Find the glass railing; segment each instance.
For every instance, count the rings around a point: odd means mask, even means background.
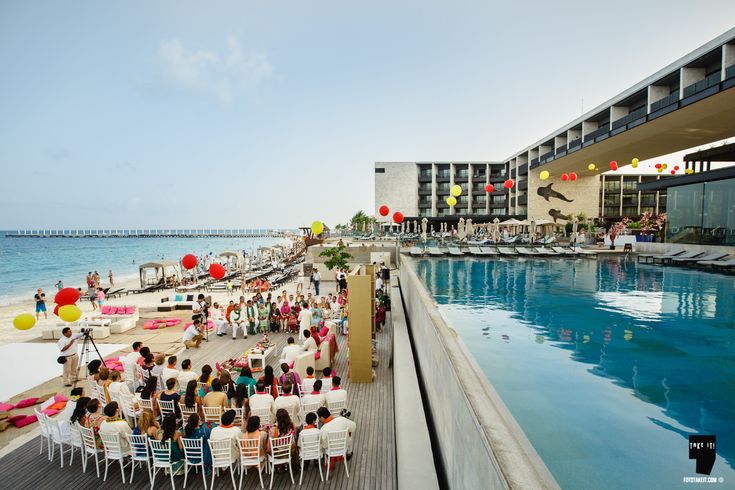
[[[697,82],[684,88],[684,98],[698,93],[718,84],[721,80],[720,73],[716,72]]]
[[[612,123],[612,129],[616,129],[645,116],[647,112],[646,107],[642,107],[617,120]]]
[[[606,122],[606,124],[596,130],[589,133],[585,136],[584,135],[584,140],[587,141],[594,139],[609,132],[609,129]]]
[[[734,78],[735,76],[735,65],[732,65],[726,68],[726,70],[725,75],[726,79]]]
[[[582,138],[580,137],[576,139],[575,139],[570,142],[569,142],[568,146],[570,149],[573,148],[580,146],[581,146],[582,142]]]
[[[655,102],[651,103],[651,112],[654,112],[678,101],[679,97],[678,90],[668,96]]]

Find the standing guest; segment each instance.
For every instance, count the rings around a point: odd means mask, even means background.
[[[120,410],[117,402],[113,401],[104,407],[104,414],[108,417],[100,423],[99,434],[118,434],[119,436],[122,451],[125,453],[130,451],[130,447],[127,435],[132,434],[132,430],[127,422],[120,418]]]
[[[40,318],[40,314],[43,313],[45,319],[48,319],[47,312],[45,302],[45,294],[42,288],[38,288],[37,292],[34,296],[35,303],[36,319],[39,320]]]
[[[93,285],[92,287],[88,288],[87,294],[89,298],[94,312],[97,308],[97,288]]]
[[[353,450],[353,440],[356,429],[356,423],[343,416],[333,416],[326,407],[321,407],[317,412],[319,420],[322,424],[321,433],[321,444],[322,448],[327,448],[328,442],[328,433],[344,430],[347,430],[347,460],[351,459]]]
[[[112,270],[109,270],[109,274],[108,275],[110,287],[114,287],[114,281],[113,274]]]
[[[77,340],[83,335],[79,334],[72,334],[71,327],[64,327],[62,330],[62,337],[57,343],[60,353],[58,360],[64,360],[63,365],[63,382],[66,387],[70,387],[77,377],[79,360]]]
[[[312,323],[313,317],[312,313],[309,308],[308,302],[302,302],[302,308],[298,315],[299,324],[302,331],[309,329]]]
[[[283,374],[279,378],[279,383],[285,388],[285,383],[288,382],[292,385],[294,394],[299,395],[299,391],[298,387],[301,381],[299,374],[294,371],[291,371],[287,363],[282,363],[280,366]]]
[[[93,280],[93,284],[95,288],[99,288],[101,285],[101,279],[100,275],[98,271],[94,271]]]
[[[186,408],[190,410],[196,409],[196,412],[203,417],[202,402],[201,397],[197,393],[197,387],[198,385],[196,380],[190,380],[187,384],[185,394],[183,399],[183,403]]]
[[[56,290],[60,290],[64,288],[64,284],[62,280],[59,280],[55,285],[55,287],[58,289]]]
[[[88,289],[94,287],[94,281],[93,276],[91,271],[89,271],[86,277],[86,282]]]
[[[258,309],[258,325],[260,333],[267,333],[269,329],[270,317],[269,304],[260,303]]]
[[[96,295],[97,303],[100,308],[104,305],[106,298],[104,291],[100,286],[97,290]]]
[[[264,375],[259,378],[258,381],[262,381],[265,387],[270,387],[270,392],[274,399],[278,397],[278,393],[277,389],[278,385],[278,381],[274,374],[273,367],[269,365],[264,368]]]
[[[179,373],[178,378],[179,386],[184,387],[188,385],[189,381],[196,380],[198,376],[192,369],[192,364],[190,359],[183,359],[181,366],[182,369]]]
[[[301,293],[303,290],[303,288],[305,280],[305,275],[302,267],[298,272],[297,276],[298,276],[297,280],[296,293],[297,294]]]
[[[313,268],[310,272],[309,277],[309,285],[307,289],[309,290],[313,287],[314,279],[314,271]]]
[[[232,296],[233,294],[233,283],[231,279],[227,281],[226,286],[227,296]]]
[[[285,409],[293,414],[293,423],[300,426],[301,420],[301,402],[298,396],[292,394],[293,386],[289,380],[282,384],[282,394],[275,399],[273,409],[277,414],[280,409]]]
[[[242,432],[240,428],[233,425],[237,413],[233,410],[226,410],[221,417],[221,425],[215,427],[211,430],[210,437],[210,441],[230,440],[232,445],[231,454],[232,456],[231,463],[238,461],[240,453],[238,439],[242,437]]]
[[[200,344],[203,339],[201,328],[201,320],[197,318],[193,322],[185,331],[183,335],[183,341],[186,349],[193,348],[199,348]]]
[[[315,295],[319,296],[320,292],[320,286],[321,276],[318,270],[315,269],[312,274],[312,278],[314,286],[315,291]]]

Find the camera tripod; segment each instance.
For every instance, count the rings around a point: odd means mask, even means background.
[[[106,367],[105,361],[93,339],[91,332],[88,330],[82,330],[83,338],[80,360],[80,366],[86,366],[89,362],[91,349],[93,348],[102,363],[102,365]],[[77,376],[73,383],[76,388],[76,383],[84,379],[79,377],[79,369],[77,372]]]

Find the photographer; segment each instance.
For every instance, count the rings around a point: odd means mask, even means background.
[[[201,320],[197,318],[185,331],[183,335],[183,342],[187,349],[192,348],[198,348],[203,338],[201,327]]]
[[[57,344],[60,350],[60,355],[57,361],[63,364],[63,381],[65,386],[70,387],[77,377],[79,360],[77,340],[82,337],[82,334],[72,334],[71,327],[65,327],[62,331],[62,337]]]

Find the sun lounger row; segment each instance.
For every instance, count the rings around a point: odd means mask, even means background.
[[[688,251],[681,249],[676,249],[667,253],[659,254],[641,254],[637,257],[638,262],[658,264],[693,266],[708,268],[715,270],[731,270],[735,269],[735,258],[729,257],[728,253],[717,252],[707,253],[703,251]]]
[[[548,248],[540,247],[521,247],[523,246],[509,247],[504,246],[492,247],[469,246],[467,250],[469,255],[474,256],[574,256],[596,256],[596,252],[576,247],[575,248],[553,247]],[[411,247],[409,254],[418,257],[429,255],[438,257],[448,254],[452,256],[462,256],[466,254],[458,247],[449,247],[446,252],[438,247],[429,247],[425,248],[417,247]]]

